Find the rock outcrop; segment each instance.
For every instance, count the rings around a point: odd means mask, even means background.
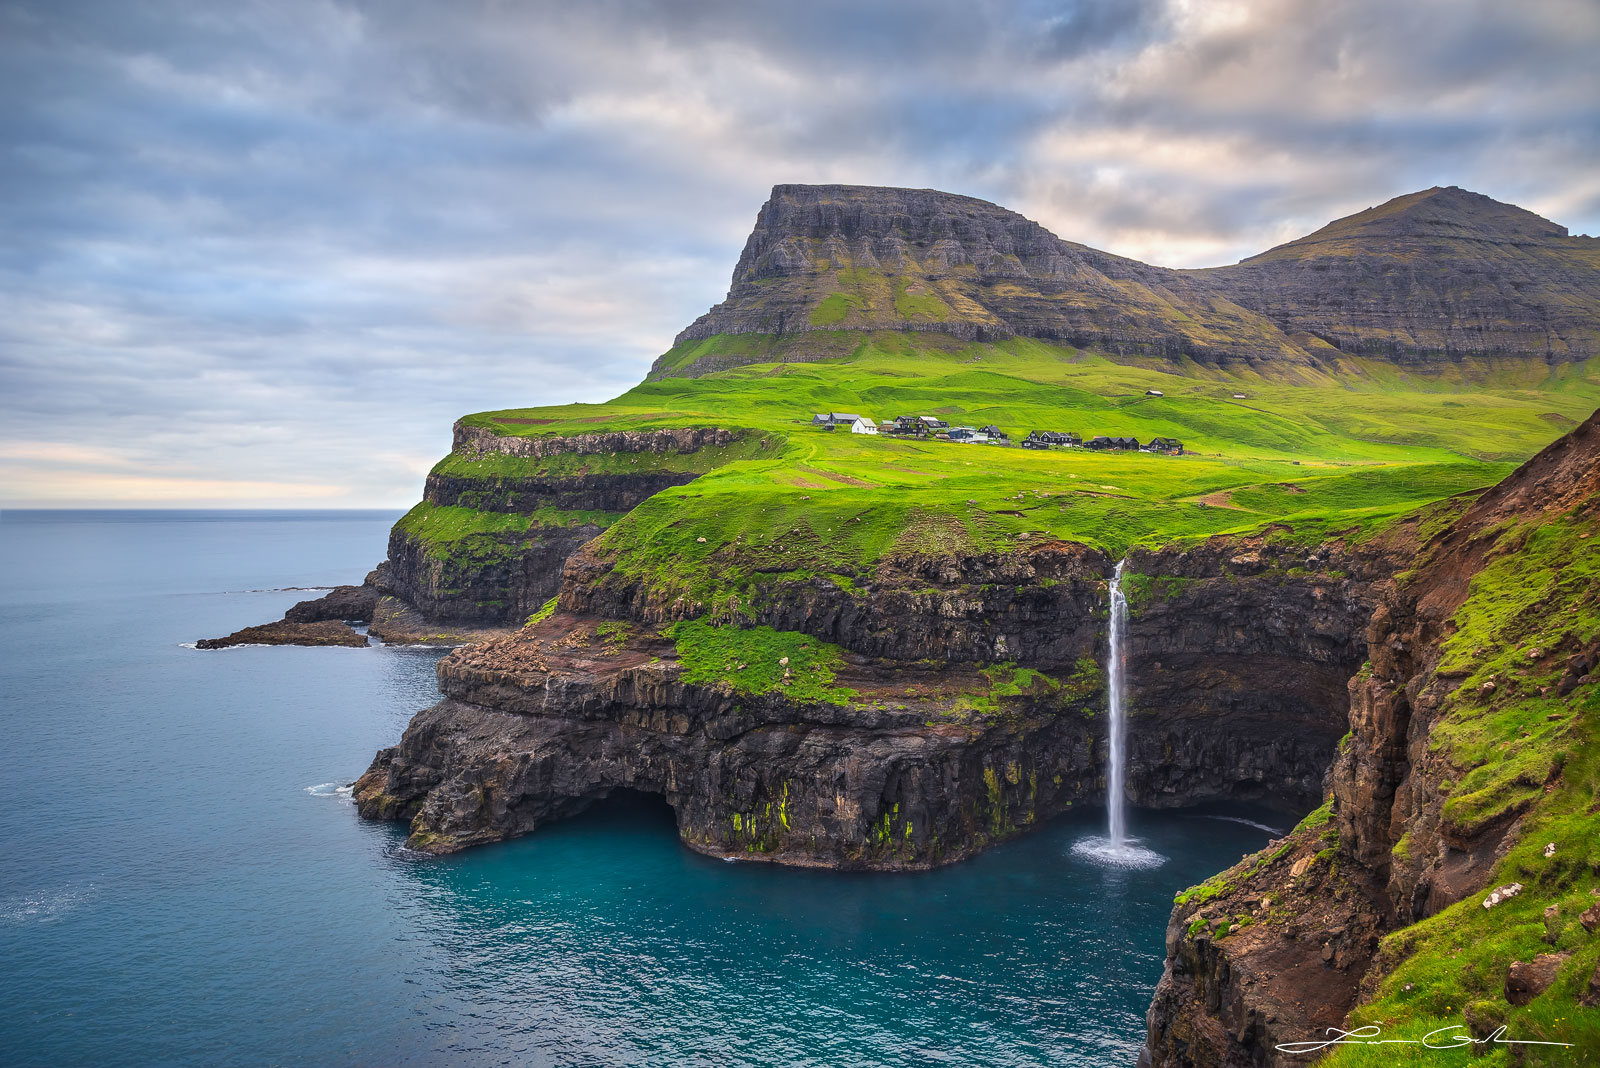
[[[403,603],[436,629],[485,628],[519,624],[557,592],[565,561],[622,515],[659,491],[688,483],[728,457],[740,457],[765,447],[761,439],[745,443],[738,433],[721,427],[671,428],[561,436],[519,435],[457,422],[452,453],[427,476],[423,502],[392,529],[385,564],[375,578],[375,587]]]
[[[1096,792],[1096,740],[1092,727],[1095,686],[1018,695],[997,715],[976,715],[961,706],[960,692],[985,683],[972,670],[953,672],[854,658],[842,666],[836,683],[855,693],[842,703],[740,692],[728,684],[687,683],[673,645],[652,628],[618,643],[601,634],[594,621],[560,615],[523,633],[460,650],[440,663],[439,677],[445,700],[415,717],[398,746],[381,752],[353,791],[362,816],[410,821],[412,847],[439,853],[523,834],[622,788],[660,793],[674,808],[683,842],[706,854],[841,868],[908,869],[947,863],[1029,827]]]
[[[697,342],[719,335],[817,336],[815,343],[794,345],[784,359],[841,356],[824,342],[828,332],[874,330],[928,331],[970,341],[1025,335],[1110,353],[1284,369],[1330,365],[1345,356],[1374,356],[1416,366],[1497,356],[1558,362],[1586,359],[1600,351],[1600,239],[1568,236],[1565,229],[1529,212],[1456,188],[1430,189],[1395,199],[1232,267],[1180,272],[1147,265],[1058,238],[1017,213],[980,200],[935,191],[852,186],[779,185],[761,210],[724,300],[683,332],[652,374],[695,374],[740,362],[737,356],[714,353],[683,360]]]
[[[1381,954],[1379,940],[1485,889],[1520,840],[1524,820],[1539,806],[1576,805],[1576,820],[1593,799],[1590,785],[1563,778],[1600,705],[1587,673],[1561,694],[1557,681],[1590,664],[1600,590],[1587,575],[1595,560],[1591,538],[1600,527],[1600,417],[1599,413],[1478,499],[1462,516],[1424,544],[1417,563],[1386,591],[1366,626],[1369,664],[1350,681],[1349,735],[1332,767],[1330,805],[1284,840],[1179,898],[1168,927],[1166,968],[1151,1008],[1144,1064],[1164,1068],[1303,1063],[1276,1047],[1337,1027],[1415,948],[1403,941]],[[1472,1011],[1500,1019],[1565,962],[1542,956],[1532,962],[1490,958],[1461,972],[1486,972],[1503,1004],[1473,1002]],[[1553,841],[1534,852],[1528,876],[1547,894],[1584,893],[1593,874],[1581,854],[1566,861]],[[1476,620],[1521,605],[1489,631],[1470,638]],[[1555,824],[1577,844],[1593,836],[1581,823]],[[1508,892],[1485,902],[1499,912],[1525,900]],[[1552,932],[1562,928],[1560,907],[1544,914]],[[1504,1002],[1500,982],[1517,997]]]
[[[1102,801],[1106,760],[1103,691],[1108,558],[1081,545],[1044,542],[1017,553],[958,557],[891,557],[847,589],[828,581],[771,582],[772,599],[741,606],[742,615],[719,617],[610,569],[603,552],[587,548],[569,562],[557,615],[525,631],[453,654],[439,666],[444,702],[418,715],[398,746],[380,754],[356,789],[363,816],[410,821],[413,845],[439,852],[522,834],[621,788],[659,792],[675,808],[684,841],[705,852],[838,867],[922,867],[956,860],[1073,805]],[[1249,799],[1300,812],[1315,804],[1344,719],[1343,683],[1365,655],[1359,631],[1382,581],[1413,548],[1414,528],[1405,522],[1370,544],[1303,546],[1270,537],[1212,539],[1193,547],[1135,556],[1141,587],[1129,640],[1134,687],[1130,733],[1129,795],[1144,805],[1174,806],[1221,799]],[[668,629],[675,621],[709,619],[722,624],[797,632],[843,650],[838,686],[852,695],[825,702],[743,690],[737,665],[715,679],[685,680],[683,658]],[[1254,679],[1245,667],[1252,656],[1296,669]],[[1019,671],[1031,682],[1013,692],[994,685]]]
[[[366,636],[339,621],[295,622],[284,620],[257,626],[247,627],[221,638],[200,640],[195,643],[198,649],[219,649],[244,645],[284,645],[364,647],[369,644]]]

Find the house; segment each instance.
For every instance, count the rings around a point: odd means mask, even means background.
[[[1233,399],[1246,399],[1247,394],[1241,393],[1233,393],[1232,396]]]
[[[1082,444],[1082,439],[1078,434],[1070,432],[1061,432],[1032,430],[1022,444],[1024,448],[1041,449],[1053,446],[1078,446]]]
[[[991,441],[1003,441],[1007,440],[1007,435],[994,424],[990,424],[980,428],[980,432],[984,435]]]
[[[869,418],[864,416],[857,416],[850,425],[851,433],[858,434],[877,435],[879,432],[877,424]]]
[[[824,429],[832,429],[837,426],[842,425],[849,426],[861,418],[858,414],[830,412],[815,414],[810,425]]]
[[[1093,438],[1084,444],[1085,448],[1098,451],[1111,450],[1138,450],[1140,445],[1136,438],[1128,437],[1112,437],[1101,435]]]
[[[1179,455],[1183,453],[1183,445],[1179,439],[1164,437],[1158,437],[1151,440],[1145,451],[1164,453],[1174,455]]]
[[[930,416],[922,416],[918,418],[924,425],[928,431],[940,431],[949,429],[950,424],[946,421]]]
[[[1160,390],[1150,389],[1145,392],[1145,396],[1156,397],[1163,397],[1164,393]]]
[[[898,416],[893,421],[893,433],[898,434],[921,435],[927,433],[928,428],[918,417],[906,416]]]
[[[970,427],[952,427],[948,433],[948,439],[954,442],[969,443],[981,443],[989,440],[987,434]]]

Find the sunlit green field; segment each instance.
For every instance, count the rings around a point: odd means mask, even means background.
[[[1003,550],[1040,535],[1083,541],[1118,555],[1130,546],[1282,523],[1309,538],[1344,530],[1360,533],[1430,501],[1486,487],[1600,406],[1600,370],[1591,363],[1550,368],[1524,360],[1454,367],[1447,377],[1407,374],[1386,363],[1347,364],[1340,377],[1295,371],[1295,381],[1153,361],[1131,363],[1027,340],[972,345],[929,334],[863,335],[849,359],[753,363],[693,378],[657,376],[609,403],[482,413],[466,420],[511,435],[568,435],[626,428],[716,426],[746,431],[738,445],[715,454],[568,456],[542,462],[454,457],[445,462],[454,474],[509,475],[517,465],[549,472],[668,468],[708,472],[690,486],[662,493],[613,525],[605,538],[630,566],[691,573],[704,558],[735,542],[770,555],[804,554],[794,565],[816,573],[850,572],[891,552]],[[1032,429],[1181,439],[1191,455],[1046,451],[821,431],[808,425],[814,412],[859,412],[881,422],[899,415],[935,414],[955,425],[997,424],[1018,442]],[[752,351],[750,338],[712,339],[668,353],[665,368],[718,354]]]

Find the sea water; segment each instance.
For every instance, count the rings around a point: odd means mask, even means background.
[[[840,874],[707,859],[682,848],[661,802],[629,796],[518,841],[437,859],[408,854],[402,827],[358,821],[343,787],[434,698],[437,651],[413,648],[241,648],[203,653],[184,644],[273,618],[306,594],[284,587],[357,582],[382,553],[392,513],[28,513],[0,513],[0,768],[6,788],[0,888],[0,1062],[9,1065],[668,1065],[1127,1065],[1136,1057],[1173,893],[1266,843],[1268,829],[1194,814],[1129,811],[1129,832],[1168,859],[1158,870],[1131,873],[1072,854],[1071,843],[1102,826],[1102,808],[1074,814],[962,864],[920,875]],[[1232,809],[1226,815],[1274,824],[1272,816]]]

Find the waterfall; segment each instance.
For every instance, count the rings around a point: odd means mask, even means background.
[[[1109,756],[1106,776],[1107,784],[1108,836],[1111,848],[1120,851],[1126,844],[1124,785],[1126,755],[1125,692],[1125,648],[1128,610],[1126,597],[1121,589],[1123,572],[1126,563],[1125,559],[1118,563],[1110,583],[1109,661],[1107,666],[1109,707]]]
[[[1073,845],[1073,852],[1102,864],[1126,868],[1145,868],[1159,866],[1166,859],[1158,853],[1142,847],[1127,834],[1125,804],[1126,752],[1126,678],[1127,640],[1129,609],[1123,586],[1125,559],[1118,563],[1109,583],[1109,639],[1107,682],[1109,713],[1106,776],[1107,835],[1086,837]]]

